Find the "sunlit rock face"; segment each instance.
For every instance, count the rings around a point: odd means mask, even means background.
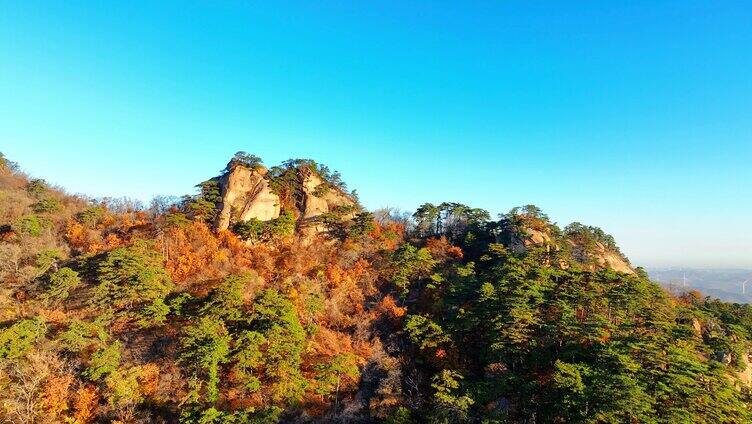
[[[628,274],[635,274],[635,272],[623,255],[615,251],[611,250],[599,242],[595,242],[594,248],[584,249],[580,246],[578,246],[573,241],[569,240],[570,245],[576,249],[575,259],[581,262],[591,264],[586,268],[592,271],[599,269],[609,269]]]
[[[597,246],[598,251],[595,253],[595,257],[601,267],[605,268],[609,268],[622,273],[633,274],[635,273],[631,266],[624,260],[622,256],[605,248],[602,244],[598,243]]]
[[[267,169],[261,166],[252,169],[242,166],[235,166],[223,176],[219,177],[222,200],[219,206],[220,211],[215,226],[217,230],[226,230],[232,221],[246,221],[253,218],[263,221],[268,221],[278,217],[281,209],[279,196],[271,191],[269,183],[265,177]]]
[[[215,230],[227,230],[232,223],[254,219],[269,221],[279,217],[283,206],[280,197],[272,191],[267,175],[268,170],[262,166],[251,168],[237,164],[219,178],[221,201],[218,207],[219,212],[215,222]],[[299,188],[302,198],[293,205],[288,205],[289,208],[294,209],[298,218],[298,229],[304,240],[313,240],[315,236],[326,231],[326,227],[317,220],[322,215],[343,208],[352,210],[341,214],[341,219],[351,219],[354,215],[357,204],[352,197],[338,188],[330,187],[323,189],[328,185],[314,172],[300,172],[298,180]]]
[[[337,207],[348,206],[355,206],[355,202],[347,195],[340,190],[335,188],[331,188],[327,190],[322,194],[317,193],[317,188],[324,184],[321,178],[315,174],[312,173],[304,177],[302,184],[305,195],[305,202],[302,218],[307,219],[312,218],[331,211]],[[344,218],[350,218],[355,214],[349,214]]]

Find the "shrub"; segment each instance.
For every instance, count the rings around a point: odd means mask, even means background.
[[[240,238],[244,240],[255,241],[260,240],[263,234],[265,226],[263,222],[255,218],[251,218],[250,220],[238,222],[234,224],[232,229],[235,234]]]
[[[322,197],[326,195],[330,190],[331,186],[325,183],[322,183],[315,187],[315,188],[312,193],[312,195],[318,197]]]
[[[246,284],[254,280],[257,276],[250,274],[236,275],[227,276],[221,285],[212,290],[208,297],[208,301],[203,306],[200,311],[201,315],[210,316],[227,320],[237,320],[241,318],[242,314],[242,307],[244,303],[243,294]]]
[[[185,316],[189,312],[191,304],[195,301],[194,297],[188,293],[185,292],[181,293],[172,295],[168,302],[168,305],[172,313],[178,316]]]
[[[60,202],[56,199],[50,198],[44,198],[31,205],[33,211],[36,213],[52,213],[60,210],[61,206]]]
[[[246,410],[239,410],[232,412],[227,412],[211,407],[207,409],[202,409],[198,404],[190,408],[183,408],[180,418],[180,423],[187,424],[275,424],[279,423],[282,409],[278,407],[271,407],[258,411],[252,407]]]
[[[428,318],[421,315],[409,315],[406,321],[404,329],[411,341],[422,349],[435,348],[448,341],[449,338],[440,326]]]
[[[15,231],[22,234],[27,234],[32,236],[37,237],[41,235],[43,229],[50,226],[50,222],[43,218],[39,217],[35,215],[29,215],[17,219],[14,228]]]
[[[55,249],[46,249],[38,253],[35,261],[38,274],[39,276],[47,272],[58,260],[62,259],[63,255],[59,250]]]
[[[87,368],[84,372],[84,375],[92,381],[97,381],[115,371],[119,366],[121,358],[121,343],[118,341],[115,342],[98,350],[92,355]]]
[[[32,196],[37,197],[41,195],[47,191],[48,187],[44,179],[32,179],[27,183],[26,187],[26,191]]]
[[[185,364],[191,369],[193,380],[203,380],[206,384],[206,397],[208,401],[214,401],[218,398],[219,370],[219,365],[228,361],[231,340],[226,328],[221,320],[205,317],[185,330],[185,336],[181,339],[182,350],[180,361]]]
[[[328,395],[339,389],[340,383],[343,377],[353,380],[359,375],[359,370],[357,366],[357,356],[352,353],[343,353],[334,356],[327,363],[318,364],[314,367],[316,375],[315,379],[317,383],[316,392],[321,395]]]
[[[163,304],[165,297],[173,287],[172,283],[162,264],[162,257],[153,248],[153,244],[145,241],[140,241],[129,247],[115,249],[108,253],[104,261],[99,265],[98,272],[99,284],[95,290],[95,301],[101,306],[129,311],[143,308],[135,313],[143,319],[164,317],[160,311],[164,312],[167,307],[154,303],[161,300]]]
[[[123,370],[117,369],[112,372],[106,377],[105,381],[108,391],[107,397],[109,404],[115,406],[121,405],[137,404],[143,401],[144,395],[142,384],[142,380],[146,377],[144,367],[136,366]]]
[[[17,322],[7,328],[0,331],[0,360],[11,359],[16,359],[22,357],[26,352],[30,350],[37,341],[43,337],[46,332],[46,325],[43,320],[39,318],[33,319],[25,319]]]
[[[77,214],[77,218],[82,224],[91,225],[95,225],[104,215],[106,211],[104,207],[100,205],[92,206],[87,208],[83,211]]]
[[[47,286],[45,295],[47,298],[61,301],[68,298],[71,290],[73,290],[81,285],[81,280],[78,273],[70,268],[65,267],[52,274],[49,278],[49,283]]]
[[[263,162],[261,158],[257,156],[243,151],[238,151],[233,157],[227,165],[225,172],[231,171],[234,167],[239,165],[247,167],[251,169],[255,169],[261,167]]]
[[[216,179],[210,179],[197,185],[200,191],[197,196],[186,198],[186,207],[194,219],[204,221],[209,221],[213,219],[217,211],[217,206],[221,201],[221,196],[219,184]]]
[[[283,211],[278,218],[275,219],[268,222],[267,227],[267,231],[271,238],[284,238],[292,236],[294,233],[296,225],[295,217],[291,211]]]
[[[349,237],[354,238],[358,238],[363,236],[375,230],[376,226],[373,216],[370,212],[360,212],[354,217],[350,226],[347,231]]]
[[[106,342],[109,337],[103,326],[100,322],[88,322],[73,318],[70,322],[66,331],[61,334],[57,339],[60,343],[63,349],[72,352],[78,352],[93,344],[100,344]]]
[[[159,325],[164,323],[171,310],[170,306],[165,303],[164,298],[158,298],[146,305],[140,310],[138,316],[139,316],[138,323],[143,329],[154,325]]]
[[[190,225],[190,221],[187,216],[183,213],[178,212],[174,212],[169,214],[165,216],[165,224],[169,227],[184,228]]]

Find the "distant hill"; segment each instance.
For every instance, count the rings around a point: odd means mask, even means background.
[[[650,278],[670,290],[680,292],[695,289],[706,295],[725,301],[743,303],[752,303],[752,269],[709,269],[687,268],[646,268]],[[746,292],[742,294],[742,284],[746,280]]]

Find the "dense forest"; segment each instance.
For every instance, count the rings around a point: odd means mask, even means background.
[[[459,203],[424,204],[414,213],[363,209],[338,174],[311,160],[294,159],[267,169],[258,157],[240,152],[218,176],[197,185],[197,193],[178,198],[158,197],[149,205],[126,199],[87,199],[25,174],[18,165],[0,155],[0,421],[11,423],[265,423],[288,422],[483,423],[740,423],[752,421],[748,351],[752,333],[752,309],[746,305],[722,303],[695,292],[673,298],[623,256],[613,238],[599,228],[576,223],[560,228],[534,205],[520,206],[498,216]]]

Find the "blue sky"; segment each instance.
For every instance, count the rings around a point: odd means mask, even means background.
[[[433,2],[250,2],[246,1],[124,2],[40,2],[27,0],[0,2],[0,150],[31,173],[78,193],[149,198],[154,195],[192,193],[194,184],[216,174],[236,150],[247,150],[273,164],[291,157],[311,157],[339,171],[369,209],[390,205],[410,211],[423,202],[457,201],[498,213],[520,204],[536,203],[562,226],[574,220],[602,227],[613,234],[636,265],[658,266],[752,267],[752,10],[748,2],[712,1],[549,2],[545,1]]]

